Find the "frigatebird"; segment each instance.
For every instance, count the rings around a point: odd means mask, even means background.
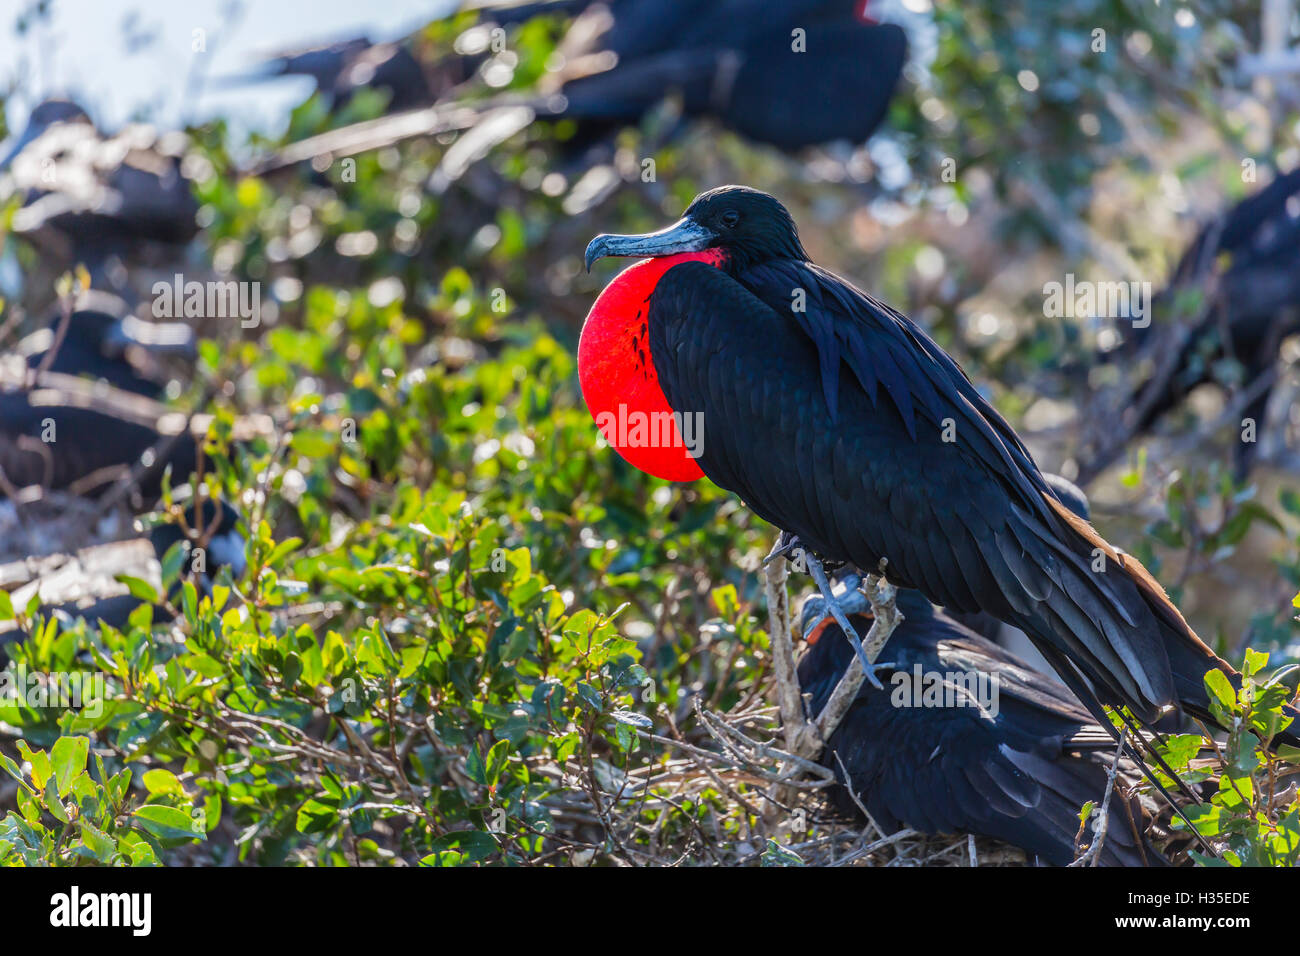
[[[0,499],[26,487],[69,491],[91,497],[102,495],[137,468],[136,489],[147,506],[161,497],[164,473],[170,468],[172,484],[181,485],[199,466],[200,444],[188,428],[185,416],[147,398],[60,374],[44,373],[32,388],[20,382],[0,391]]]
[[[1019,437],[949,355],[909,318],[809,260],[788,210],[771,195],[742,186],[726,186],[698,195],[677,223],[650,235],[595,237],[586,250],[586,265],[606,256],[650,256],[617,276],[597,298],[582,330],[578,355],[583,394],[607,441],[635,467],[674,481],[708,476],[801,546],[810,571],[855,645],[858,638],[831,596],[825,561],[884,571],[897,586],[916,589],[932,602],[962,612],[982,611],[1022,629],[1098,722],[1107,723],[1101,705],[1124,705],[1146,726],[1176,707],[1212,721],[1203,677],[1215,667],[1239,682],[1239,675],[1200,640],[1158,584],[1136,559],[1120,553],[1058,500]],[[1293,729],[1274,739],[1300,744]]]
[[[1025,635],[1017,628],[1006,625],[986,613],[966,614],[948,610],[947,613],[960,624],[1002,647],[1025,662],[1035,670],[1046,674],[1051,672],[1050,666]],[[1062,476],[1044,471],[1044,478],[1057,498],[1075,514],[1086,521],[1090,519],[1090,505],[1086,495],[1077,485]]]
[[[1276,177],[1267,187],[1242,200],[1202,228],[1179,261],[1168,284],[1151,302],[1155,321],[1124,332],[1124,347],[1113,350],[1112,357],[1149,354],[1158,370],[1138,391],[1129,413],[1134,417],[1127,431],[1143,435],[1198,386],[1218,381],[1218,368],[1225,357],[1235,360],[1243,368],[1242,387],[1256,390],[1240,414],[1262,430],[1273,387],[1265,377],[1275,365],[1282,339],[1300,330],[1300,172],[1300,167]],[[1244,479],[1258,454],[1259,442],[1244,441],[1234,444],[1235,473]],[[1091,477],[1111,462],[1120,449],[1109,445],[1096,459],[1085,463],[1085,474]],[[1189,297],[1198,301],[1183,330],[1170,321],[1172,313],[1185,310]]]
[[[138,124],[127,127],[114,136],[105,136],[96,129],[85,110],[69,100],[48,100],[37,106],[24,129],[0,164],[5,174],[0,197],[19,195],[23,204],[13,218],[13,229],[64,260],[84,263],[96,277],[110,259],[145,243],[182,245],[196,235],[198,205],[179,166],[183,135],[160,135],[151,127]]]
[[[855,814],[859,801],[886,833],[907,827],[929,834],[962,832],[992,837],[1013,845],[1051,865],[1066,865],[1079,855],[1080,810],[1086,802],[1103,802],[1116,749],[1115,741],[1059,683],[1033,670],[1025,662],[934,608],[918,591],[900,590],[895,600],[904,617],[882,649],[884,691],[865,684],[827,742],[819,762],[836,773],[839,783],[828,796],[842,813]],[[798,666],[800,689],[808,698],[809,718],[821,712],[852,659],[853,649],[836,627],[820,594],[805,600],[801,618],[809,646]],[[1143,836],[1151,822],[1137,798],[1124,795],[1142,776],[1128,760],[1120,760],[1108,831],[1098,857],[1103,865],[1158,865],[1166,862]],[[856,628],[870,628],[870,608],[855,576],[848,576],[842,602]]]
[[[135,317],[120,298],[110,293],[89,290],[79,297],[65,322],[62,309],[55,308],[45,327],[25,337],[16,349],[28,368],[105,381],[117,389],[156,398],[162,395],[169,379],[160,361],[169,355],[192,361],[198,357],[194,330],[184,322],[149,322]]]
[[[678,94],[684,119],[711,117],[751,139],[791,151],[839,140],[863,143],[883,120],[906,59],[908,43],[904,27],[872,18],[872,3],[861,0],[790,0],[777,6],[763,0],[663,0],[654,4],[635,1],[528,4],[519,11],[489,10],[474,31],[480,33],[493,21],[517,22],[523,13],[580,12],[558,49],[563,68],[542,78],[534,96],[509,95],[469,104],[448,101],[327,132],[291,145],[254,168],[262,174],[322,155],[346,156],[411,138],[464,130],[473,157],[481,156],[536,118],[571,121],[578,129],[568,145],[589,146],[620,128],[637,123],[666,98]]]
[[[372,42],[368,37],[355,37],[308,48],[282,52],[268,58],[264,68],[252,76],[233,78],[237,82],[256,81],[285,76],[304,76],[312,78],[327,108],[334,111],[345,105],[362,89],[376,90],[387,95],[386,109],[393,111],[406,110],[429,103],[434,99],[434,90],[420,61],[406,42]],[[472,68],[457,57],[449,57],[443,69],[455,68],[454,75],[440,77],[449,85],[462,82],[472,74]]]

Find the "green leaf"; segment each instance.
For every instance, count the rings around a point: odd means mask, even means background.
[[[17,744],[18,749],[23,759],[31,765],[31,779],[37,790],[44,790],[47,782],[53,774],[51,763],[46,753],[40,750],[32,751],[25,740],[19,740]]]
[[[178,808],[160,804],[147,804],[134,811],[133,816],[143,829],[154,836],[167,840],[186,839],[194,839],[201,835],[201,831],[196,834],[191,816]]]
[[[306,801],[298,810],[296,818],[296,827],[299,832],[306,833],[317,833],[322,832],[334,826],[339,820],[338,809],[313,798]]]
[[[70,822],[69,816],[60,799],[55,778],[51,777],[47,782],[43,796],[43,804],[46,810],[59,821],[66,824]]]
[[[80,829],[82,841],[100,862],[108,863],[117,851],[117,845],[109,836],[83,819],[80,823]]]
[[[1206,674],[1204,680],[1205,685],[1211,696],[1215,700],[1229,713],[1235,712],[1237,702],[1237,695],[1235,690],[1224,673],[1217,669],[1211,669]]]
[[[486,782],[491,786],[495,786],[507,764],[509,748],[509,741],[504,739],[495,743],[488,752],[485,770]]]
[[[160,601],[159,595],[153,585],[140,578],[125,574],[116,575],[116,580],[125,585],[132,596],[138,599],[152,604]]]
[[[157,795],[167,795],[184,796],[184,790],[179,779],[171,771],[161,768],[156,768],[145,772],[142,781],[149,793]]]
[[[61,796],[66,795],[77,777],[86,770],[89,751],[89,737],[60,737],[54,744],[51,750],[51,761],[58,786],[58,791]]]

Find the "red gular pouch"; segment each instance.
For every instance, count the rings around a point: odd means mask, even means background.
[[[640,260],[619,274],[599,295],[583,325],[578,350],[578,371],[584,399],[605,440],[629,463],[648,474],[673,481],[691,481],[703,476],[660,385],[650,351],[648,332],[649,299],[661,277],[673,266],[688,261],[701,261],[718,266],[726,254],[715,249]],[[697,431],[694,442],[704,439]],[[690,410],[681,410],[684,415],[694,415]]]

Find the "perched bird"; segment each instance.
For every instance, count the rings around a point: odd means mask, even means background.
[[[333,130],[289,146],[255,168],[263,174],[328,153],[336,157],[378,148],[409,138],[464,130],[457,167],[484,154],[536,118],[573,121],[577,131],[569,142],[570,151],[603,142],[616,130],[637,122],[669,96],[678,95],[685,120],[709,116],[753,140],[791,151],[837,140],[864,142],[884,118],[907,56],[907,34],[900,25],[874,21],[862,0],[791,0],[776,7],[761,0],[666,0],[652,4],[629,0],[607,3],[527,4],[517,10],[491,8],[482,13],[483,22],[468,32],[483,41],[490,26],[541,13],[579,14],[556,50],[565,66],[543,78],[531,99],[516,94],[473,104],[446,102]]]
[[[239,81],[258,81],[281,76],[304,76],[312,78],[327,107],[334,110],[346,105],[359,89],[372,89],[388,94],[387,109],[395,111],[409,109],[429,103],[434,99],[434,92],[420,62],[406,43],[375,43],[363,36],[318,46],[280,53],[268,58],[264,68],[252,76],[235,78]],[[469,77],[467,73],[452,82],[460,82]]]
[[[1243,200],[1202,228],[1179,262],[1167,287],[1153,298],[1154,322],[1124,331],[1124,347],[1112,350],[1112,357],[1150,354],[1158,371],[1138,390],[1129,410],[1128,434],[1145,434],[1197,386],[1217,381],[1216,364],[1229,357],[1243,366],[1242,387],[1249,388],[1275,367],[1282,339],[1300,330],[1300,168],[1277,176],[1268,186]],[[1257,430],[1262,429],[1273,388],[1267,383],[1243,408],[1242,417],[1254,420]],[[1257,441],[1241,441],[1234,446],[1234,463],[1239,478],[1248,475],[1260,448]],[[1106,442],[1103,454],[1085,463],[1083,475],[1089,479],[1109,464],[1122,448]],[[1183,329],[1169,322],[1172,311],[1186,308],[1184,293],[1199,293],[1198,304]]]
[[[992,837],[1020,848],[1049,865],[1067,865],[1081,853],[1079,811],[1089,800],[1102,805],[1116,749],[1115,741],[1060,684],[1032,670],[1023,661],[937,610],[917,591],[900,590],[895,600],[904,617],[882,649],[884,690],[865,684],[829,739],[820,760],[841,782],[828,794],[835,808],[852,815],[859,800],[887,834],[905,826],[928,834],[963,832]],[[801,614],[809,645],[797,668],[801,692],[809,696],[808,717],[819,715],[852,659],[853,651],[818,594],[806,599]],[[1142,779],[1137,767],[1122,758],[1100,858],[1102,865],[1160,865],[1166,861],[1144,838],[1150,819],[1137,798],[1125,794]],[[863,632],[871,626],[870,608],[857,576],[848,577],[843,605]]]
[[[602,57],[610,68],[567,78],[558,89],[564,101],[560,115],[595,127],[634,124],[669,91],[679,91],[685,117],[712,116],[748,138],[789,150],[836,140],[863,142],[882,121],[906,59],[907,37],[900,25],[875,23],[854,0],[794,0],[777,8],[754,0],[722,0],[707,4],[685,0],[649,5],[624,1],[609,7],[609,31],[567,52],[576,59]]]
[[[0,390],[0,499],[30,485],[98,497],[135,468],[140,469],[136,490],[147,506],[161,497],[163,473],[170,467],[172,484],[181,485],[197,468],[200,444],[186,427],[187,417],[141,396],[57,374],[46,372],[32,389],[18,385]]]
[[[184,322],[149,322],[137,318],[129,312],[125,302],[111,294],[92,290],[81,296],[69,316],[60,340],[59,328],[63,323],[62,310],[55,310],[46,327],[24,338],[16,348],[29,368],[104,381],[117,389],[156,398],[161,396],[169,378],[159,361],[171,356],[192,362],[197,358],[196,338],[192,328]]]
[[[95,277],[105,270],[110,257],[122,255],[143,243],[183,245],[197,233],[196,214],[199,206],[180,170],[181,135],[161,135],[148,125],[131,125],[112,137],[99,133],[83,108],[67,100],[47,100],[35,108],[27,125],[0,163],[0,198],[18,194],[23,202],[13,221],[13,229],[64,260],[84,262]]]
[[[615,278],[595,302],[582,331],[578,355],[583,396],[607,440],[632,464],[661,477],[682,481],[706,475],[802,546],[818,588],[830,599],[824,560],[873,571],[883,565],[890,581],[954,611],[982,611],[1022,629],[1098,722],[1105,723],[1101,704],[1124,705],[1146,726],[1176,707],[1211,720],[1204,676],[1211,667],[1240,678],[1201,641],[1140,562],[1118,552],[1060,502],[1015,432],[945,352],[913,321],[809,260],[790,214],[774,197],[746,187],[726,186],[698,195],[678,222],[649,236],[598,235],[585,252],[587,264],[606,256],[650,256]],[[651,431],[618,426],[634,418],[657,424]],[[1300,744],[1299,724],[1274,739]],[[828,606],[858,642],[833,599]]]

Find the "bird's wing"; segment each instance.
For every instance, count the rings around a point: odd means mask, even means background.
[[[785,263],[746,271],[742,281],[703,263],[683,263],[666,272],[651,297],[649,319],[652,358],[666,397],[677,412],[697,416],[703,428],[700,468],[716,483],[738,494],[759,516],[800,537],[820,554],[870,569],[887,557],[892,582],[919,589],[934,602],[965,611],[981,609],[1019,624],[1062,652],[1116,697],[1149,715],[1172,699],[1171,677],[1157,627],[1117,555],[1055,499],[1025,448],[949,357],[907,319],[807,263]],[[1118,574],[1091,571],[1095,548],[1100,548]]]

